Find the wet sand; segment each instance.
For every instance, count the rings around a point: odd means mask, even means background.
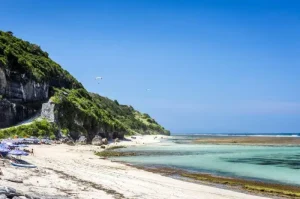
[[[291,185],[284,184],[268,183],[265,182],[247,179],[235,178],[213,175],[205,173],[196,173],[190,172],[183,170],[166,167],[149,167],[135,166],[137,168],[156,173],[159,173],[163,175],[168,176],[175,178],[179,178],[187,181],[192,182],[218,187],[229,189],[245,193],[258,195],[263,196],[267,196],[278,199],[285,198],[300,198],[300,187]]]
[[[99,199],[114,198],[161,199],[197,199],[201,198],[210,199],[261,199],[266,198],[224,189],[216,187],[194,183],[172,178],[160,174],[139,169],[123,164],[101,158],[95,155],[94,152],[104,150],[99,147],[87,145],[85,146],[70,146],[64,145],[46,145],[34,146],[35,155],[22,158],[37,166],[37,169],[16,168],[6,164],[2,169],[4,175],[0,181],[0,185],[4,185],[13,187],[30,194],[46,198],[72,198],[76,199],[91,198]],[[132,141],[124,142],[124,145],[134,145],[149,144],[153,142],[158,142],[154,136],[145,138],[139,138]],[[11,179],[18,179],[19,183],[11,182]],[[120,146],[123,142],[118,144]]]

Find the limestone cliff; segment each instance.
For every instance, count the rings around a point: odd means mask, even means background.
[[[169,132],[162,127],[146,114],[142,114],[135,110],[130,106],[120,105],[116,102],[104,97],[94,94],[88,93],[78,81],[66,71],[48,57],[48,53],[41,50],[39,46],[17,38],[13,36],[11,32],[6,32],[0,31],[0,128],[4,128],[12,126],[30,118],[40,112],[42,117],[47,119],[47,121],[52,123],[58,128],[46,128],[49,129],[58,129],[61,133],[70,135],[75,139],[84,134],[90,140],[96,135],[101,135],[105,137],[121,137],[125,134],[169,134]]]
[[[0,127],[8,127],[29,118],[35,114],[41,107],[41,103],[49,98],[49,83],[44,82],[38,83],[33,80],[24,81],[25,76],[17,73],[18,72],[11,72],[8,68],[5,72],[1,67],[0,70],[0,94],[1,98],[0,103]]]

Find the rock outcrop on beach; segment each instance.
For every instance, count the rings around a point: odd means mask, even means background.
[[[21,134],[29,136],[69,136],[75,140],[79,139],[82,135],[86,136],[87,142],[91,142],[96,135],[109,139],[122,138],[127,134],[131,135],[136,134],[163,134],[168,135],[169,131],[166,130],[147,114],[143,114],[135,110],[132,106],[121,105],[116,101],[111,100],[98,94],[90,93],[72,76],[59,65],[50,59],[47,52],[41,50],[39,46],[17,38],[13,36],[12,32],[6,32],[0,31],[0,128],[8,128],[24,122],[37,115],[44,119],[43,126],[53,125],[53,128],[46,127],[54,132],[41,131],[35,125],[31,125],[31,120],[27,126],[30,130],[27,131],[23,125]],[[18,128],[10,128],[0,132],[0,137],[6,137],[13,136],[19,133]],[[46,125],[45,121],[50,123]]]
[[[24,193],[20,192],[13,188],[5,186],[0,186],[0,199],[30,199],[34,198],[35,199],[39,199],[38,197],[34,197]]]
[[[92,144],[97,146],[101,146],[103,144],[102,139],[103,138],[97,135],[92,139]]]
[[[106,145],[108,144],[108,142],[107,138],[103,138],[102,141],[103,144]]]
[[[76,141],[80,144],[83,145],[87,144],[87,140],[85,136],[80,136],[80,138]]]

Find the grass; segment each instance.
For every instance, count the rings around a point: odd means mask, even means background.
[[[39,137],[49,137],[52,139],[53,139],[57,136],[55,136],[58,132],[56,125],[51,123],[46,120],[42,119],[43,120],[36,120],[34,121],[30,124],[26,125],[22,125],[14,127],[12,127],[0,130],[0,139],[8,138],[10,137],[12,138],[16,136],[21,137],[28,137],[32,136]]]
[[[292,197],[296,197],[300,198],[300,190],[286,190],[284,187],[280,188],[274,187],[276,188],[260,186],[252,185],[244,185],[244,188],[251,191],[256,191],[261,192],[272,193],[276,195],[282,195]]]
[[[113,157],[128,156],[133,156],[137,155],[133,152],[122,152],[111,150],[103,150],[105,151],[95,152],[95,155],[103,157]]]
[[[122,146],[120,145],[118,146],[112,146],[106,149],[107,150],[113,150],[122,148],[126,148],[126,146]]]
[[[266,183],[258,181],[247,180],[235,178],[228,178],[210,175],[208,174],[200,174],[186,173],[184,172],[179,174],[183,177],[186,177],[197,180],[201,181],[205,181],[218,184],[222,184],[232,186],[237,186],[245,190],[257,192],[261,192],[266,193],[273,194],[281,196],[300,197],[300,187],[286,185],[278,184],[274,184]]]
[[[103,157],[111,157],[128,156],[134,156],[137,154],[133,152],[128,152],[116,151],[116,149],[127,148],[124,146],[113,146],[111,147],[110,147],[105,150],[99,152],[95,152],[95,155]]]

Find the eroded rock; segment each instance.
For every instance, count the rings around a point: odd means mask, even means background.
[[[102,141],[103,144],[106,145],[108,144],[108,142],[107,138],[103,138]]]
[[[0,186],[0,194],[5,194],[6,195],[11,194],[15,194],[16,193],[16,189],[9,187],[4,186]]]
[[[97,135],[93,138],[92,142],[92,146],[93,145],[101,146],[103,144],[102,139],[102,137],[98,135]]]
[[[7,199],[7,196],[5,194],[1,194],[0,197],[0,199]]]
[[[82,145],[87,144],[87,138],[84,136],[80,136],[80,137],[77,142],[80,144],[84,144]]]
[[[50,122],[55,122],[55,113],[54,115],[55,104],[50,100],[46,103],[44,103],[42,104],[41,117],[49,121]]]
[[[69,140],[65,143],[70,146],[74,146],[75,144],[73,140]]]

